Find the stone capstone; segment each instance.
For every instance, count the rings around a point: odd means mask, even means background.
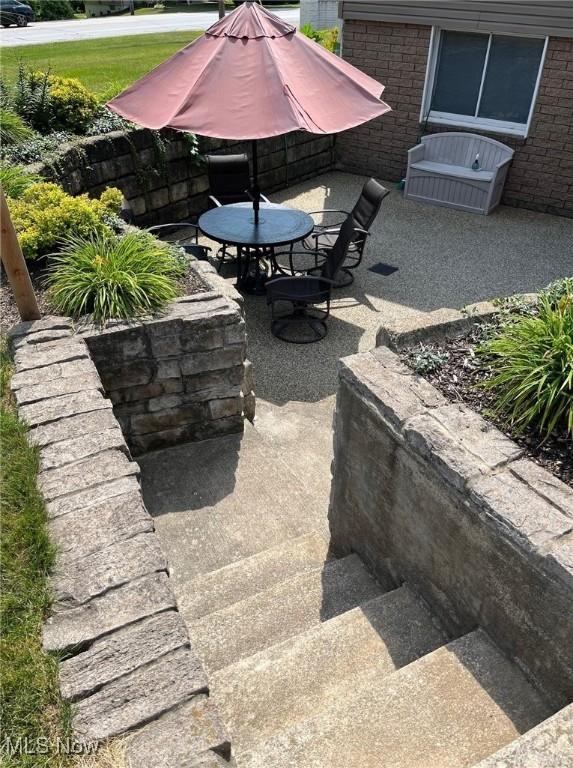
[[[108,684],[95,694],[81,700],[76,704],[72,722],[75,732],[85,741],[96,741],[121,734],[153,719],[176,706],[186,703],[193,694],[208,691],[207,679],[198,659],[189,648],[180,648]]]
[[[59,612],[50,617],[44,625],[43,646],[46,651],[70,651],[135,621],[177,607],[166,573],[158,573],[143,577],[108,592],[84,605]]]
[[[180,614],[175,611],[167,611],[122,628],[96,641],[85,651],[62,662],[60,669],[60,683],[62,696],[67,700],[74,701],[92,694],[107,684],[130,673],[143,666],[180,647],[189,646],[189,639],[185,624]]]
[[[101,501],[99,495],[92,506],[81,506],[67,514],[49,520],[49,528],[52,538],[58,543],[57,556],[58,567],[82,558],[125,539],[129,539],[138,534],[150,532],[154,529],[153,521],[143,503],[139,489],[134,488],[131,492],[120,494]]]
[[[127,755],[138,768],[195,768],[195,766],[229,766],[220,756],[228,758],[230,754],[230,740],[210,699],[204,696],[198,696],[146,726],[130,738],[127,749]],[[220,755],[210,752],[197,758],[198,753],[214,750]]]
[[[163,555],[158,538],[154,533],[144,533],[129,539],[125,539],[79,559],[59,564],[51,578],[51,582],[56,601],[56,609],[60,610],[64,607],[73,607],[86,603],[93,598],[105,593],[109,590],[151,573],[167,570],[167,563]]]
[[[108,450],[98,454],[96,459],[89,457],[73,463],[40,472],[38,479],[39,487],[46,501],[50,501],[60,496],[66,496],[93,486],[98,486],[107,481],[130,475],[139,475],[139,466],[134,462],[130,461],[122,450]]]

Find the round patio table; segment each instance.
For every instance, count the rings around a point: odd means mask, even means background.
[[[198,225],[203,234],[214,241],[237,247],[237,287],[244,292],[261,294],[265,292],[266,277],[261,269],[260,260],[271,256],[275,247],[293,244],[304,239],[310,235],[314,227],[314,222],[310,215],[302,211],[271,203],[260,203],[259,223],[255,226],[253,206],[251,202],[226,205],[211,209],[199,218]],[[250,273],[253,260],[255,264],[255,273],[252,277]]]

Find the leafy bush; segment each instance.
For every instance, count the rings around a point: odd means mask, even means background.
[[[14,199],[20,198],[28,187],[41,181],[41,177],[35,174],[28,173],[26,169],[19,166],[0,166],[0,184],[7,197]]]
[[[45,134],[55,131],[69,131],[73,133],[83,133],[90,122],[95,117],[98,107],[97,98],[76,78],[66,78],[39,71],[33,71],[20,65],[13,99],[14,107],[18,114],[36,130]]]
[[[35,13],[37,20],[41,21],[52,20],[57,20],[73,18],[74,12],[71,3],[67,0],[26,0],[28,4],[32,7]]]
[[[133,129],[134,125],[120,116],[105,107],[100,106],[94,118],[86,128],[85,135],[93,136],[110,133],[110,132],[122,130],[124,131]]]
[[[20,62],[12,101],[14,109],[25,121],[35,129],[43,133],[48,133],[51,129],[50,122],[51,118],[49,88],[49,73],[31,72],[24,64]]]
[[[565,295],[554,305],[546,295],[541,295],[539,303],[539,313],[537,317],[523,316],[501,327],[498,335],[482,344],[479,350],[487,355],[494,376],[482,385],[493,391],[496,397],[495,410],[504,414],[519,431],[531,425],[547,435],[562,429],[573,438],[573,295]]]
[[[92,233],[111,233],[108,218],[119,212],[123,195],[118,189],[110,188],[104,191],[99,199],[91,199],[84,195],[73,197],[64,192],[62,188],[52,183],[42,182],[30,185],[18,200],[10,200],[9,205],[13,222],[25,257],[29,259],[35,259],[53,250],[62,239],[70,235],[87,236]]]
[[[49,76],[49,82],[50,86],[49,91],[51,113],[52,119],[51,126],[52,130],[66,130],[76,133],[84,133],[87,127],[97,113],[98,103],[96,98],[79,80],[72,78],[64,78],[56,76]]]
[[[5,108],[0,108],[0,144],[5,145],[13,145],[23,141],[33,136],[33,130],[25,124],[21,117],[16,113]]]
[[[573,277],[567,277],[558,279],[552,282],[542,291],[542,295],[546,296],[553,307],[565,296],[573,297]]]
[[[93,233],[87,236],[73,236],[68,239],[60,253],[51,260],[52,268],[48,279],[50,300],[57,311],[76,317],[87,314],[91,315],[94,322],[103,323],[116,318],[127,319],[159,311],[180,292],[176,280],[181,274],[181,266],[174,257],[168,244],[160,242],[148,233],[135,230],[119,238],[109,233]]]
[[[303,34],[324,47],[328,50],[334,53],[338,51],[338,45],[339,31],[337,27],[320,30],[316,30],[309,22],[301,26],[300,31]]]
[[[47,156],[56,152],[61,149],[62,145],[69,141],[72,137],[68,134],[64,132],[56,132],[46,136],[36,136],[21,143],[12,146],[2,147],[1,151],[1,155],[4,160],[14,163],[29,164],[46,160]]]

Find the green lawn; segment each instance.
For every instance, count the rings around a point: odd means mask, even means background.
[[[15,745],[18,737],[28,738],[33,745],[37,738],[47,737],[51,740],[68,734],[68,714],[59,697],[56,659],[43,653],[41,646],[41,628],[50,604],[47,574],[53,562],[53,549],[47,534],[43,501],[37,489],[38,451],[27,443],[25,426],[19,421],[9,393],[10,364],[6,353],[0,349],[0,447],[2,457],[0,479],[0,511],[2,520],[0,613],[2,629],[0,641],[0,658],[3,738],[9,737]],[[48,755],[3,755],[0,761],[5,768],[62,768],[69,761],[56,757],[51,749]]]
[[[96,93],[106,92],[111,86],[125,87],[203,33],[197,31],[152,34],[14,47],[2,48],[2,77],[9,81],[14,81],[20,61],[33,68],[48,69],[53,73],[80,79],[89,89]]]

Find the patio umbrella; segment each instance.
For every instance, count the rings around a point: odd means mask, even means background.
[[[388,112],[391,108],[380,99],[384,86],[298,32],[295,28],[256,3],[246,2],[215,23],[199,38],[144,76],[107,104],[109,108],[132,122],[154,129],[166,127],[224,139],[253,141],[253,198],[256,224],[258,220],[259,197],[256,140],[301,130],[317,134],[331,134],[353,127]]]

